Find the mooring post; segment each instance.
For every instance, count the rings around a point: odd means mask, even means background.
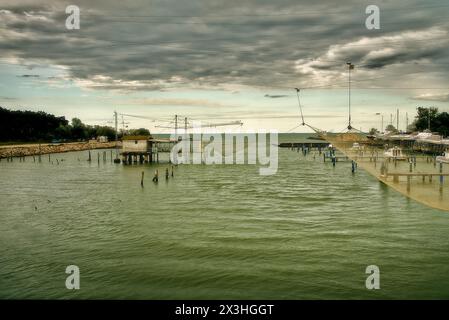
[[[52,155],[48,154],[48,161],[51,162],[51,156]]]
[[[158,170],[156,170],[154,174],[153,181],[153,182],[157,183],[158,181]]]
[[[334,168],[336,165],[336,157],[334,156],[332,156],[332,162]]]
[[[100,155],[101,154],[97,153],[97,160],[99,166],[100,164]]]
[[[167,167],[166,170],[165,175],[167,181],[169,178],[169,170]]]
[[[88,161],[91,162],[91,152],[89,149],[88,154]]]
[[[144,185],[144,171],[142,171],[141,176],[141,186],[143,189]]]
[[[174,166],[172,166],[171,169],[171,177],[174,177]]]

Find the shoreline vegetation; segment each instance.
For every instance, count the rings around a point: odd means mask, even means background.
[[[56,144],[50,143],[24,144],[8,145],[0,146],[0,159],[15,157],[34,156],[48,154],[69,152],[76,151],[81,151],[95,149],[106,149],[115,148],[116,144],[116,141],[108,142],[94,142],[91,141],[87,142],[80,142],[60,143]]]

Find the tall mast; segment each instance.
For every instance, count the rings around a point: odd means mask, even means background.
[[[406,112],[406,125],[405,132],[409,131],[408,130],[409,123],[408,116],[408,112]]]
[[[179,116],[175,115],[175,139],[178,140],[177,134],[178,124],[178,117]]]
[[[352,129],[351,122],[351,70],[354,69],[354,65],[350,62],[347,62],[348,68],[348,105],[349,113],[348,126],[348,130],[350,130]]]
[[[118,115],[116,111],[114,111],[115,128],[115,139],[116,149],[115,147],[116,151],[116,155],[115,159],[118,159]]]
[[[396,118],[397,122],[397,127],[396,128],[398,132],[399,130],[399,109],[397,109],[397,120]]]

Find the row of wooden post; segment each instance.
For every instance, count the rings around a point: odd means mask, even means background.
[[[156,169],[152,180],[154,183],[158,183],[159,179],[158,169],[157,171]],[[144,177],[145,173],[143,170],[141,173],[141,182],[140,180],[141,187],[144,187]],[[166,168],[165,175],[166,180],[168,180],[170,176],[169,170],[170,169]],[[173,179],[174,175],[174,166],[171,166],[171,176]]]

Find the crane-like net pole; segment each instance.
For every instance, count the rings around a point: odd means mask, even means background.
[[[300,101],[300,99],[299,94],[300,90],[299,88],[295,88],[297,95],[298,103],[300,111],[300,113],[302,121],[302,125],[304,126],[305,124],[302,108]]]

